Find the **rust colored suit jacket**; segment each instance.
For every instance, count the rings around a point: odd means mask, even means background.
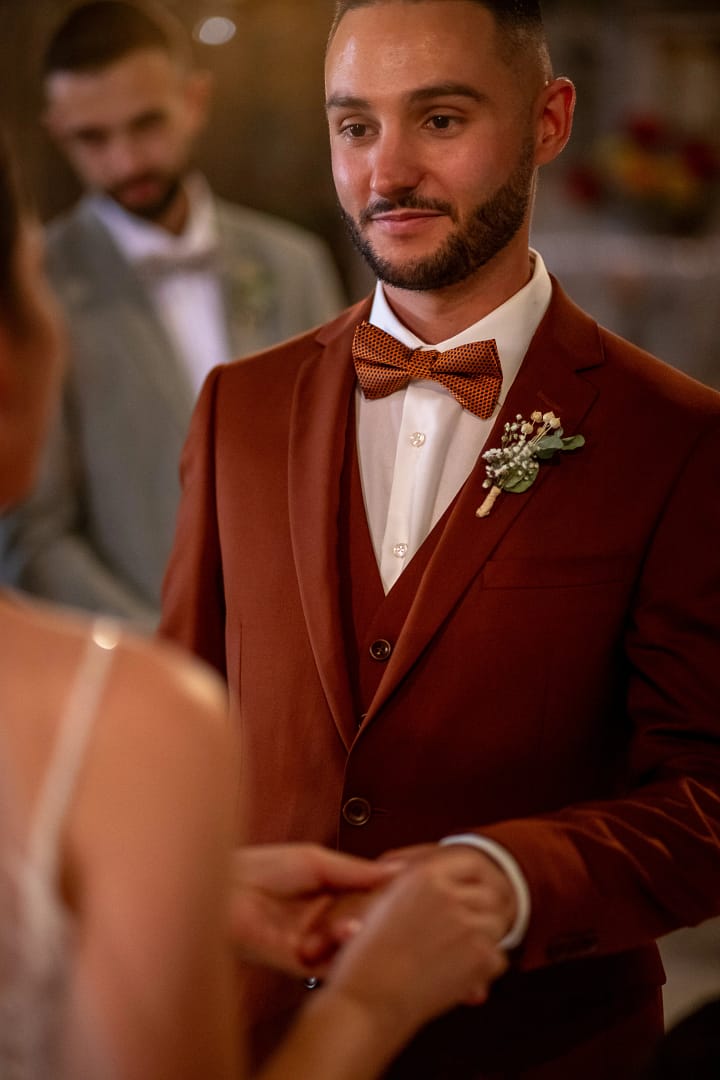
[[[497,841],[515,855],[529,882],[533,911],[526,939],[485,1007],[455,1011],[423,1033],[421,1055],[396,1074],[411,1077],[546,1076],[531,1070],[585,1042],[596,1049],[623,1017],[654,1007],[663,973],[652,941],[677,926],[694,923],[720,911],[720,397],[597,326],[554,283],[553,299],[488,441],[495,447],[507,418],[553,408],[568,434],[583,433],[585,448],[544,465],[528,493],[502,495],[488,518],[477,519],[485,470],[480,461],[435,532],[402,619],[383,624],[383,606],[353,658],[355,665],[376,664],[367,651],[372,639],[389,638],[391,649],[364,717],[359,716],[349,674],[342,545],[368,527],[360,514],[346,522],[341,486],[355,381],[349,352],[353,328],[370,310],[366,300],[319,330],[210,375],[197,406],[182,463],[184,493],[173,554],[165,580],[163,631],[224,671],[239,702],[241,731],[240,795],[244,837],[251,842],[310,838],[368,856],[472,828]],[[293,990],[259,978],[251,998],[255,1009],[272,1013]],[[370,815],[362,825],[347,821],[342,809],[352,797],[365,799]],[[638,1043],[653,1034],[652,1024],[622,1038]],[[606,1070],[583,1075],[620,1077],[608,1055]],[[557,1066],[552,1080],[579,1073]]]

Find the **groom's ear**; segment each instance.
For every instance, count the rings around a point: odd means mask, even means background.
[[[549,163],[559,155],[567,144],[571,134],[576,97],[575,88],[572,82],[564,77],[558,77],[549,81],[538,95],[536,117],[535,164],[539,166]]]

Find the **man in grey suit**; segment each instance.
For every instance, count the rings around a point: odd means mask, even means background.
[[[171,544],[179,493],[178,462],[195,396],[209,369],[236,356],[252,353],[326,320],[344,306],[336,270],[323,243],[295,225],[218,200],[191,165],[193,145],[205,122],[209,96],[208,76],[193,68],[185,30],[167,13],[139,1],[93,0],[72,12],[55,31],[44,56],[45,123],[87,190],[77,205],[47,230],[47,266],[68,318],[70,360],[62,419],[50,445],[41,482],[29,502],[0,523],[0,577],[24,589],[64,603],[125,616],[150,628],[156,620],[162,574]]]

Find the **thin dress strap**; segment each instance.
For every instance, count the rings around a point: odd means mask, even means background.
[[[114,650],[120,638],[119,627],[111,619],[96,619],[91,629],[85,652],[59,725],[56,743],[45,781],[38,800],[29,838],[28,856],[39,880],[51,887],[54,883],[58,868],[60,836],[85,754],[86,747],[96,716]]]
[[[113,653],[121,635],[116,624],[107,618],[94,621],[68,699],[60,717],[54,745],[30,827],[26,851],[8,868],[16,891],[16,920],[0,930],[0,949],[5,969],[0,976],[0,1075],[3,1080],[42,1080],[59,1075],[61,1033],[72,959],[72,922],[59,894],[59,861],[62,833],[102,697]]]

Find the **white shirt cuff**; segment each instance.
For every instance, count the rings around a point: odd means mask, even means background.
[[[496,862],[507,876],[515,893],[517,908],[517,915],[513,926],[498,944],[499,949],[510,950],[521,944],[527,931],[531,912],[531,903],[530,894],[526,879],[515,858],[503,847],[491,839],[472,833],[448,836],[439,841],[441,846],[461,844],[474,847],[486,854]]]

